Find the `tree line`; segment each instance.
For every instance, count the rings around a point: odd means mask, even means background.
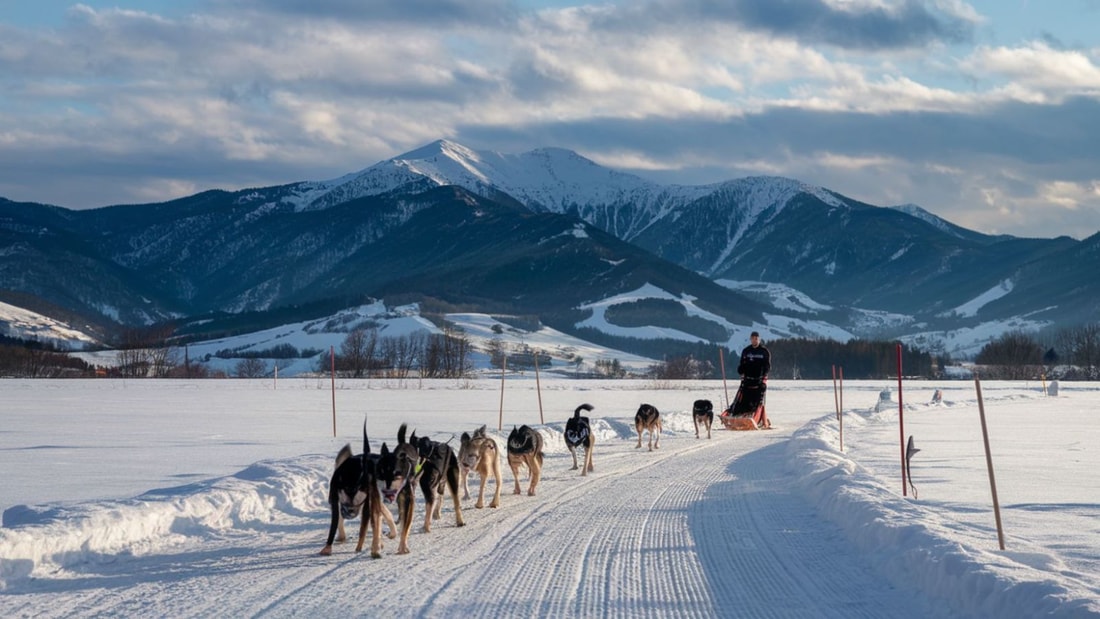
[[[271,375],[270,359],[315,358],[313,370],[327,375],[334,361],[326,351],[311,349],[301,351],[286,343],[264,351],[219,350],[215,356],[239,361],[229,372],[213,370],[207,364],[211,356],[190,360],[186,349],[172,343],[172,328],[163,326],[125,331],[119,336],[117,363],[110,368],[97,368],[51,345],[0,336],[0,376],[42,378],[90,376],[206,378],[231,375],[252,378]],[[461,329],[446,324],[441,334],[422,332],[397,336],[382,336],[376,327],[358,327],[347,334],[334,358],[337,374],[350,378],[391,377],[459,378],[473,375],[473,346]],[[1069,380],[1100,380],[1100,322],[1040,333],[1008,332],[985,344],[975,358],[975,369],[983,378],[1017,380],[1045,378]],[[846,379],[880,379],[897,375],[897,342],[855,339],[847,342],[825,339],[789,338],[764,342],[772,354],[772,378],[830,379],[833,367],[842,367]],[[646,342],[646,356],[660,358],[640,375],[661,380],[684,379],[715,379],[723,377],[735,379],[740,349],[722,348],[709,343],[663,340]],[[501,367],[507,355],[507,367],[512,370],[545,369],[563,361],[525,345],[509,350],[495,337],[485,347],[492,367]],[[902,363],[904,375],[932,378],[940,377],[950,358],[902,345]],[[574,355],[564,360],[576,377],[623,378],[640,376],[627,371],[617,359],[586,360]],[[630,348],[620,337],[613,347]]]
[[[877,379],[897,376],[897,342],[853,339],[847,342],[825,339],[791,338],[763,342],[771,354],[771,378],[816,380],[831,379],[834,367],[843,367],[844,377],[852,379]],[[705,344],[686,354],[672,355],[649,367],[649,376],[658,379],[710,379],[721,378],[723,374],[729,379],[738,379],[737,368],[741,351]],[[902,371],[905,376],[935,377],[938,373],[938,364],[929,353],[902,344]]]
[[[975,358],[976,369],[984,378],[999,379],[1036,379],[1042,377],[1066,380],[1100,380],[1100,323],[1089,323],[1080,326],[1065,328],[1047,334],[1034,334],[1016,331],[1006,333],[986,344]]]

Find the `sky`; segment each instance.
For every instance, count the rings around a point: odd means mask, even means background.
[[[1100,29],[1100,0],[765,0],[644,0],[585,4],[555,0],[408,0],[132,0],[72,2],[0,0],[0,197],[77,208],[162,201],[214,188],[236,189],[338,177],[444,137],[478,150],[517,153],[548,146],[572,149],[596,162],[661,182],[699,184],[757,175],[789,176],[879,206],[913,203],[974,231],[1036,237],[1086,237],[1100,231]]]

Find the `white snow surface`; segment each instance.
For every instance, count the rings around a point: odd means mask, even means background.
[[[99,344],[95,338],[65,323],[23,308],[0,302],[0,334],[15,338],[52,344],[64,349],[72,349]]]
[[[982,383],[1007,550],[998,549],[974,383],[906,383],[902,398],[889,380],[844,383],[842,451],[833,383],[772,380],[769,391],[770,431],[735,432],[715,428],[712,439],[694,437],[690,403],[704,397],[723,404],[727,394],[720,380],[653,385],[645,381],[492,380],[399,382],[297,379],[289,380],[4,380],[4,424],[1,438],[0,613],[21,617],[160,616],[295,616],[323,614],[398,617],[577,617],[1100,617],[1100,511],[1095,492],[1100,383],[1063,383],[1059,397],[1044,396],[1036,383]],[[324,494],[336,451],[347,442],[359,452],[364,416],[374,450],[393,439],[400,422],[442,441],[486,423],[499,441],[513,424],[530,423],[547,438],[544,475],[536,496],[511,495],[512,473],[504,467],[502,505],[479,510],[464,501],[466,527],[456,528],[449,497],[432,533],[419,532],[424,506],[418,501],[408,555],[396,555],[396,543],[386,539],[381,560],[353,552],[353,543],[338,544],[330,557],[318,556],[329,524]],[[594,404],[595,471],[578,477],[561,438],[564,421],[581,402]],[[657,405],[665,422],[659,450],[637,449],[631,418],[640,401]],[[920,450],[912,459],[912,478],[920,497],[901,488],[898,436],[912,434]],[[932,404],[933,388],[943,389],[943,402]]]
[[[799,312],[814,313],[833,309],[832,307],[818,302],[805,293],[783,284],[748,280],[716,279],[715,283],[727,288],[751,296],[757,297],[778,310],[791,310]]]
[[[942,316],[948,316],[952,314],[963,317],[972,317],[976,316],[978,311],[987,304],[1010,294],[1015,287],[1015,283],[1010,279],[1005,279],[992,288],[977,296],[973,299],[953,309],[940,314]]]

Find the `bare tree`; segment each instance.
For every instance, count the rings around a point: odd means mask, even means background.
[[[389,376],[402,379],[407,378],[416,362],[417,357],[422,345],[422,338],[418,338],[415,334],[392,337],[382,338],[380,348],[384,365],[389,369]]]
[[[355,378],[361,378],[368,373],[375,356],[378,340],[377,328],[366,329],[358,328],[350,332],[341,344],[339,360],[341,369]]]
[[[267,371],[266,361],[256,358],[247,358],[239,361],[235,367],[235,375],[240,378],[260,378],[266,375]]]
[[[434,334],[428,337],[422,358],[421,370],[423,376],[441,378],[460,378],[469,375],[472,370],[472,364],[470,357],[472,350],[469,340],[458,330],[447,326],[442,334]]]
[[[1062,360],[1076,368],[1075,374],[1081,378],[1089,380],[1100,378],[1100,323],[1090,323],[1060,331],[1057,338],[1058,346],[1062,351]]]
[[[672,380],[695,379],[704,377],[708,369],[707,364],[701,362],[690,355],[670,358],[651,366],[649,370],[653,378],[661,380]]]
[[[999,378],[1013,380],[1028,379],[1039,375],[1042,368],[1043,349],[1035,339],[1026,333],[1017,331],[1006,333],[983,347],[976,357],[976,363],[986,367],[986,372],[990,374],[989,378]]]

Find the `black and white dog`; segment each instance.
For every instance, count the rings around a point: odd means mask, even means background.
[[[635,416],[635,425],[638,436],[638,440],[636,448],[640,448],[642,443],[642,435],[644,431],[648,431],[649,436],[648,448],[650,452],[654,449],[659,449],[659,442],[662,425],[658,409],[652,405],[643,403],[640,406]]]
[[[458,490],[460,478],[460,469],[456,454],[448,444],[434,441],[427,437],[417,438],[414,431],[410,440],[416,447],[420,458],[421,468],[419,475],[419,484],[426,501],[426,510],[423,531],[430,532],[432,518],[441,519],[442,505],[445,489],[449,489],[453,499],[457,526],[464,526],[464,522]]]
[[[381,520],[386,519],[390,529],[389,538],[395,537],[396,526],[383,505],[377,484],[377,467],[380,456],[371,453],[365,423],[363,433],[363,453],[358,456],[353,456],[350,444],[344,445],[335,458],[335,470],[330,480],[328,498],[331,511],[331,520],[325,546],[319,554],[327,556],[331,555],[333,542],[347,540],[343,520],[361,517],[358,541],[356,552],[362,551],[368,526],[373,528],[371,554],[373,558],[381,558]]]
[[[700,426],[705,427],[707,434],[707,438],[711,439],[711,428],[714,420],[713,403],[709,400],[705,399],[695,400],[693,407],[693,420],[696,434],[696,438],[700,438]]]
[[[581,468],[581,476],[585,476],[593,470],[593,450],[595,442],[595,437],[591,430],[589,418],[580,414],[582,410],[588,412],[592,411],[594,407],[587,403],[576,407],[573,417],[567,420],[564,432],[564,438],[573,459],[572,471],[578,469],[577,448],[584,448],[584,464]]]

